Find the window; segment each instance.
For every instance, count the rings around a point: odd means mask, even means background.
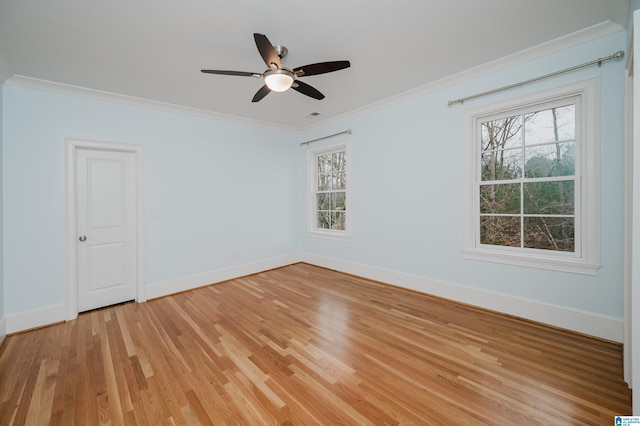
[[[349,235],[348,192],[348,145],[344,142],[309,150],[309,231],[316,236],[343,239]]]
[[[596,274],[599,249],[596,129],[595,81],[588,81],[575,84],[516,101],[482,108],[467,113],[468,133],[465,162],[466,182],[471,189],[464,198],[468,217],[465,228],[465,257],[549,269],[590,274]]]

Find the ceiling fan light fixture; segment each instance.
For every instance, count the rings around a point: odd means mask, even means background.
[[[293,72],[285,69],[281,69],[277,70],[269,70],[264,73],[264,80],[266,85],[273,91],[277,92],[281,92],[285,91],[291,87],[293,83],[295,78]]]
[[[273,45],[264,34],[254,33],[254,39],[257,49],[268,68],[265,72],[259,73],[240,71],[202,69],[202,73],[225,75],[263,78],[265,84],[255,93],[252,102],[258,102],[272,91],[283,92],[291,88],[304,95],[321,101],[325,96],[319,91],[310,85],[297,78],[328,73],[350,67],[350,62],[346,60],[322,62],[309,64],[298,68],[283,68],[280,60],[286,56],[288,51],[286,47],[279,45]]]

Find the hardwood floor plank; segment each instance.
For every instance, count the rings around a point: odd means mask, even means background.
[[[28,413],[31,403],[32,398],[38,398],[38,393],[41,390],[35,388],[36,383],[39,375],[42,358],[40,347],[34,349],[35,352],[27,355],[29,363],[22,367],[29,367],[24,372],[23,378],[24,382],[24,386],[17,385],[16,399],[12,401],[16,406],[16,410],[12,421],[16,424],[26,424]],[[40,337],[43,332],[38,330],[38,335],[36,339],[40,344]]]
[[[614,416],[631,414],[631,393],[622,379],[622,349],[620,345],[316,267],[298,264],[139,304],[129,303],[80,314],[76,320],[6,337],[0,349],[0,424],[86,425],[90,424],[165,425],[351,425],[550,424],[596,425],[611,424]]]
[[[193,424],[194,420],[197,419],[197,423],[206,425],[211,424],[215,424],[209,416],[200,401],[200,398],[197,397],[193,390],[189,390],[186,394],[189,405],[184,407],[189,407],[188,413],[190,417],[188,420],[189,423]]]

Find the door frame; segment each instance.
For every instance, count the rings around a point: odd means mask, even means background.
[[[624,210],[625,214],[624,263],[624,292],[623,296],[624,306],[623,368],[624,379],[631,389],[633,385],[633,345],[634,341],[632,316],[633,310],[632,289],[634,285],[634,274],[638,274],[638,268],[633,262],[633,248],[638,242],[634,240],[633,229],[639,224],[634,217],[634,174],[638,168],[634,161],[633,152],[638,148],[634,146],[634,127],[638,125],[634,123],[634,83],[633,66],[634,58],[633,49],[631,45],[627,50],[627,60],[625,74],[625,98],[624,103],[625,141],[624,161],[625,173],[625,199]]]
[[[135,180],[136,187],[135,206],[136,213],[134,239],[135,237],[135,289],[136,301],[140,303],[146,301],[146,283],[145,264],[146,254],[144,233],[145,228],[144,201],[144,147],[140,145],[72,139],[66,139],[66,276],[66,321],[75,319],[78,314],[78,291],[77,222],[77,188],[76,183],[77,173],[76,169],[77,151],[81,149],[121,152],[134,154]]]
[[[632,14],[627,52],[627,60],[625,72],[625,245],[624,258],[625,262],[624,279],[624,308],[625,330],[623,346],[624,368],[624,379],[632,389],[640,389],[640,325],[640,268],[640,219],[637,214],[640,210],[640,85],[635,80],[635,57],[637,52],[640,57],[640,10],[634,10]],[[632,399],[632,415],[640,416],[640,400],[638,392],[634,392]]]

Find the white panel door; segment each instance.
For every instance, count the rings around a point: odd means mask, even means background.
[[[77,224],[78,311],[80,312],[135,299],[136,289],[135,229],[136,207],[135,153],[85,149],[79,149],[76,156]]]

